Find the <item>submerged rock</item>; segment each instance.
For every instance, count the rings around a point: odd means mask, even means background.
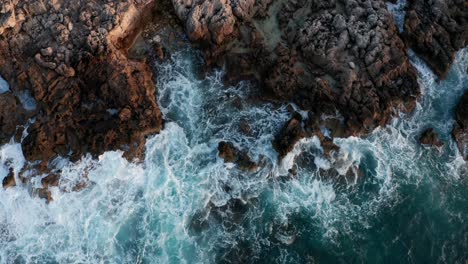
[[[30,113],[28,113],[19,100],[11,93],[0,94],[0,144],[5,144],[14,136],[17,131],[17,126],[25,124],[30,116]]]
[[[434,130],[433,128],[428,128],[430,129],[427,129],[421,134],[420,139],[420,143],[424,145],[434,146],[438,147],[442,147],[444,144],[441,140],[440,142],[439,136]]]
[[[456,121],[453,131],[453,136],[457,142],[459,150],[465,160],[468,160],[468,91],[466,91],[460,101],[456,109],[456,113],[455,117]]]

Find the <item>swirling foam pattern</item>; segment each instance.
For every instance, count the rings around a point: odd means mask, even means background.
[[[0,263],[305,263],[462,263],[467,257],[468,217],[467,166],[460,156],[450,135],[453,124],[453,111],[458,99],[467,87],[468,50],[461,51],[447,79],[439,82],[422,62],[413,55],[412,60],[419,72],[423,95],[414,114],[397,118],[388,127],[378,129],[366,138],[335,139],[341,150],[335,161],[325,160],[318,138],[303,139],[280,165],[271,144],[274,135],[289,117],[287,106],[259,105],[249,100],[249,83],[241,83],[234,87],[224,87],[221,70],[203,79],[196,77],[200,59],[193,50],[185,50],[176,54],[158,69],[158,91],[160,103],[167,121],[165,129],[147,141],[145,161],[139,164],[130,163],[123,158],[121,152],[106,152],[97,161],[85,156],[75,164],[59,157],[53,164],[63,172],[59,187],[53,188],[54,201],[49,204],[31,195],[31,186],[22,185],[0,191]],[[258,171],[249,173],[239,171],[233,164],[225,164],[217,155],[217,143],[222,140],[227,140],[248,151],[254,160],[263,164]],[[17,175],[25,162],[19,143],[12,142],[0,148],[0,178],[5,177],[10,166]],[[416,137],[427,127],[434,127],[446,143],[440,151],[420,146]],[[241,123],[250,123],[249,134],[239,128]],[[294,178],[285,177],[292,167],[298,172]],[[334,177],[326,176],[330,167],[336,172]],[[74,192],[76,185],[86,185],[84,189]],[[40,177],[35,177],[31,184],[40,184]]]

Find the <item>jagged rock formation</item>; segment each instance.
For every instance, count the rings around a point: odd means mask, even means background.
[[[419,94],[415,71],[408,60],[406,49],[384,1],[305,0],[285,1],[244,1],[232,0],[198,1],[172,0],[179,17],[184,23],[187,33],[191,40],[198,42],[205,51],[208,64],[217,65],[226,65],[228,70],[228,80],[233,81],[246,78],[255,79],[262,90],[261,94],[282,102],[293,102],[303,109],[309,111],[309,120],[301,120],[301,126],[319,135],[324,129],[332,132],[332,136],[362,135],[371,131],[377,126],[386,124],[393,114],[393,110],[411,111]],[[298,141],[278,139],[283,143],[275,144],[286,151],[291,148],[284,143]]]
[[[143,156],[146,136],[159,132],[163,126],[163,119],[156,101],[156,90],[152,68],[149,63],[151,58],[161,59],[165,57],[165,44],[155,38],[161,31],[180,32],[169,1],[143,0],[122,1],[118,0],[88,0],[84,1],[50,0],[9,0],[0,3],[0,74],[7,82],[0,83],[0,145],[15,137],[16,142],[21,142],[26,159],[31,162],[16,176],[11,169],[2,183],[5,188],[26,183],[31,179],[27,175],[42,175],[42,187],[33,187],[33,194],[50,201],[52,197],[49,187],[58,185],[60,173],[48,164],[56,156],[68,157],[73,162],[88,152],[94,156],[109,150],[123,150],[125,157],[132,160]],[[30,126],[25,134],[22,130],[29,120]],[[72,190],[80,190],[86,186],[78,184]]]
[[[464,47],[468,44],[468,4],[466,0],[408,0],[407,10],[404,28],[404,37],[410,46],[420,57],[424,59],[433,70],[440,78],[444,79],[447,74],[454,59],[455,53]]]
[[[79,159],[84,153],[100,154],[107,150],[121,149],[126,151],[127,158],[140,157],[144,146],[144,136],[162,130],[163,121],[155,96],[155,84],[153,78],[153,71],[145,61],[128,60],[127,52],[147,21],[151,20],[155,6],[155,0],[113,1],[96,0],[86,1],[46,0],[13,0],[0,3],[0,73],[10,84],[11,92],[0,95],[0,115],[1,129],[0,138],[4,143],[13,134],[17,125],[24,125],[28,117],[35,117],[35,122],[28,129],[29,134],[22,143],[24,154],[29,161],[41,160],[44,168],[50,159],[57,155],[67,156],[74,160]],[[23,109],[15,97],[27,90],[37,103],[37,109]]]
[[[466,91],[460,101],[456,109],[456,114],[455,116],[456,122],[455,126],[453,130],[453,135],[458,144],[458,149],[459,147],[460,152],[465,160],[468,160],[468,91]]]
[[[0,143],[4,143],[14,135],[19,141],[22,127],[29,119],[35,118],[21,146],[29,162],[38,160],[41,171],[47,170],[48,162],[58,154],[76,160],[86,153],[97,155],[107,150],[122,149],[128,158],[141,157],[146,135],[159,132],[163,125],[161,113],[156,103],[153,72],[145,59],[148,55],[164,59],[163,47],[159,45],[148,49],[142,38],[142,29],[151,21],[156,24],[171,17],[166,14],[153,21],[160,10],[173,10],[182,22],[188,37],[203,49],[208,67],[227,66],[227,82],[235,82],[241,79],[249,79],[258,85],[259,98],[282,102],[292,102],[308,113],[294,114],[273,144],[283,158],[302,137],[318,135],[327,154],[336,148],[332,141],[334,137],[360,136],[372,131],[376,126],[385,125],[397,111],[411,111],[419,94],[415,71],[409,62],[405,46],[383,0],[256,0],[192,0],[172,0],[172,7],[167,1],[141,0],[122,1],[118,0],[9,0],[0,2],[0,74],[9,84],[9,90],[0,94]],[[466,5],[462,0],[428,1],[411,0],[409,4],[404,36],[406,40],[434,69],[439,76],[444,77],[453,59],[454,52],[464,46],[467,38]],[[227,143],[220,145],[220,153],[226,161],[240,163],[244,169],[251,170],[256,166],[246,154]],[[463,120],[463,110],[459,110],[458,122],[454,133],[466,158],[466,124]],[[58,181],[54,178],[44,182],[44,188]],[[10,176],[7,185],[13,185]]]
[[[302,138],[306,136],[305,130],[302,124],[303,118],[299,113],[294,113],[292,118],[287,122],[281,130],[280,134],[278,134],[274,142],[274,146],[280,156],[283,157],[287,155],[293,148],[296,143]]]
[[[445,144],[441,141],[440,142],[439,136],[434,130],[433,128],[429,128],[424,131],[423,132],[420,137],[420,143],[424,145],[431,146],[441,147]]]

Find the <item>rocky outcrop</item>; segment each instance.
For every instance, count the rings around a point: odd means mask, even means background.
[[[440,142],[439,136],[434,130],[433,128],[429,128],[429,129],[424,130],[420,137],[420,143],[424,145],[431,146],[441,147],[445,144],[441,141]]]
[[[468,160],[468,91],[466,91],[460,101],[456,109],[456,113],[455,117],[456,121],[453,131],[453,136],[457,142],[459,150],[465,160]]]
[[[292,118],[286,123],[280,131],[273,143],[274,148],[278,153],[281,158],[287,155],[292,150],[294,146],[298,141],[306,136],[306,133],[304,129],[303,118],[299,113],[294,113]]]
[[[22,131],[20,131],[18,126],[26,124],[28,119],[31,115],[23,106],[18,98],[11,92],[0,94],[0,144],[4,144],[10,140],[12,136],[20,136]]]
[[[254,16],[260,13],[265,13],[268,5],[272,0],[265,0],[255,1],[249,0],[245,1],[235,0],[216,0],[212,1],[194,0],[172,0],[176,13],[185,24],[186,33],[192,41],[196,41],[211,46],[214,48],[236,37],[239,33],[238,28],[238,24],[244,21],[251,21]]]
[[[42,175],[42,187],[34,186],[31,193],[50,201],[52,197],[48,187],[58,186],[60,174],[49,162],[56,156],[62,156],[74,161],[88,152],[95,157],[108,150],[123,150],[125,157],[131,160],[142,158],[146,136],[159,132],[163,126],[163,119],[156,101],[156,90],[153,73],[148,58],[165,59],[165,41],[155,41],[157,35],[162,31],[170,33],[179,30],[170,2],[149,0],[133,0],[129,1],[111,0],[70,1],[62,0],[9,0],[0,2],[0,86],[0,144],[5,143],[12,138],[21,143],[24,154],[29,163],[21,172],[11,171],[2,183],[5,188],[18,184],[15,179],[26,185],[31,180],[27,175]],[[85,185],[77,185],[73,190],[81,190]]]
[[[464,0],[407,0],[407,10],[404,27],[404,37],[410,46],[420,57],[424,59],[437,75],[442,79],[446,77],[454,58],[456,52],[468,44],[468,3]]]
[[[156,133],[162,129],[163,121],[155,96],[155,86],[152,68],[143,60],[130,60],[127,55],[137,36],[142,31],[144,24],[151,20],[155,6],[155,1],[151,0],[119,1],[115,0],[68,1],[62,0],[13,0],[0,3],[0,75],[10,83],[11,92],[0,95],[0,118],[1,128],[0,135],[3,142],[9,139],[18,125],[24,125],[28,117],[34,117],[35,122],[28,129],[28,135],[22,143],[23,152],[29,161],[40,160],[44,169],[51,158],[60,155],[76,160],[86,153],[98,155],[107,150],[122,149],[128,158],[142,157],[145,135]],[[18,101],[18,95],[25,91],[32,95],[37,103],[37,109],[23,109]]]
[[[185,24],[186,31],[192,40],[198,42],[205,51],[205,57],[209,65],[223,65],[227,67],[229,81],[236,81],[240,79],[253,79],[257,83],[263,97],[281,102],[293,102],[302,109],[309,111],[308,120],[302,120],[308,133],[283,133],[287,138],[277,140],[277,146],[287,151],[293,146],[287,146],[288,142],[292,144],[303,135],[317,133],[322,129],[333,130],[328,125],[331,118],[335,131],[341,132],[333,136],[359,136],[369,132],[379,125],[385,125],[396,111],[411,111],[419,94],[415,71],[409,62],[405,45],[400,37],[392,16],[387,10],[385,1],[304,0],[286,1],[222,1],[195,1],[173,0],[178,16]],[[290,123],[297,123],[294,116]]]
[[[253,161],[251,159],[247,153],[240,150],[236,147],[230,142],[226,142],[222,141],[223,142],[219,142],[218,147],[219,155],[225,162],[230,163],[235,163],[241,170],[248,171],[255,171],[259,166]]]

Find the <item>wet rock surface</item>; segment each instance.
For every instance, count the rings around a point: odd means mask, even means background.
[[[277,136],[274,142],[274,146],[281,158],[285,156],[292,150],[294,146],[298,141],[306,136],[304,129],[303,118],[299,113],[295,113],[291,119],[286,123]]]
[[[444,79],[447,74],[454,59],[456,52],[464,47],[468,44],[468,9],[467,2],[463,0],[407,0],[407,10],[404,27],[404,38],[412,49],[422,58],[426,61],[432,69],[440,78]]]
[[[457,142],[459,150],[465,160],[468,160],[468,91],[464,93],[464,94],[459,103],[457,107],[455,116],[456,122],[453,131],[453,136]]]
[[[260,90],[261,97],[275,100],[279,102],[293,102],[302,109],[309,112],[309,118],[303,122],[312,126],[304,128],[316,133],[324,122],[324,116],[339,115],[340,119],[337,129],[342,137],[364,135],[380,125],[385,125],[396,111],[412,111],[419,94],[415,71],[409,62],[405,45],[401,38],[384,1],[345,1],[341,0],[325,1],[314,0],[280,1],[186,1],[174,0],[173,3],[190,39],[199,43],[204,50],[208,65],[226,65],[228,72],[227,80],[234,82],[241,79],[255,80]],[[289,151],[292,146],[287,146],[286,142],[297,142],[285,138],[281,144],[277,144],[280,153]]]
[[[420,140],[421,144],[429,146],[433,146],[440,147],[444,145],[444,144],[441,140],[440,142],[439,136],[436,131],[432,128],[431,128],[424,130],[420,137]]]

